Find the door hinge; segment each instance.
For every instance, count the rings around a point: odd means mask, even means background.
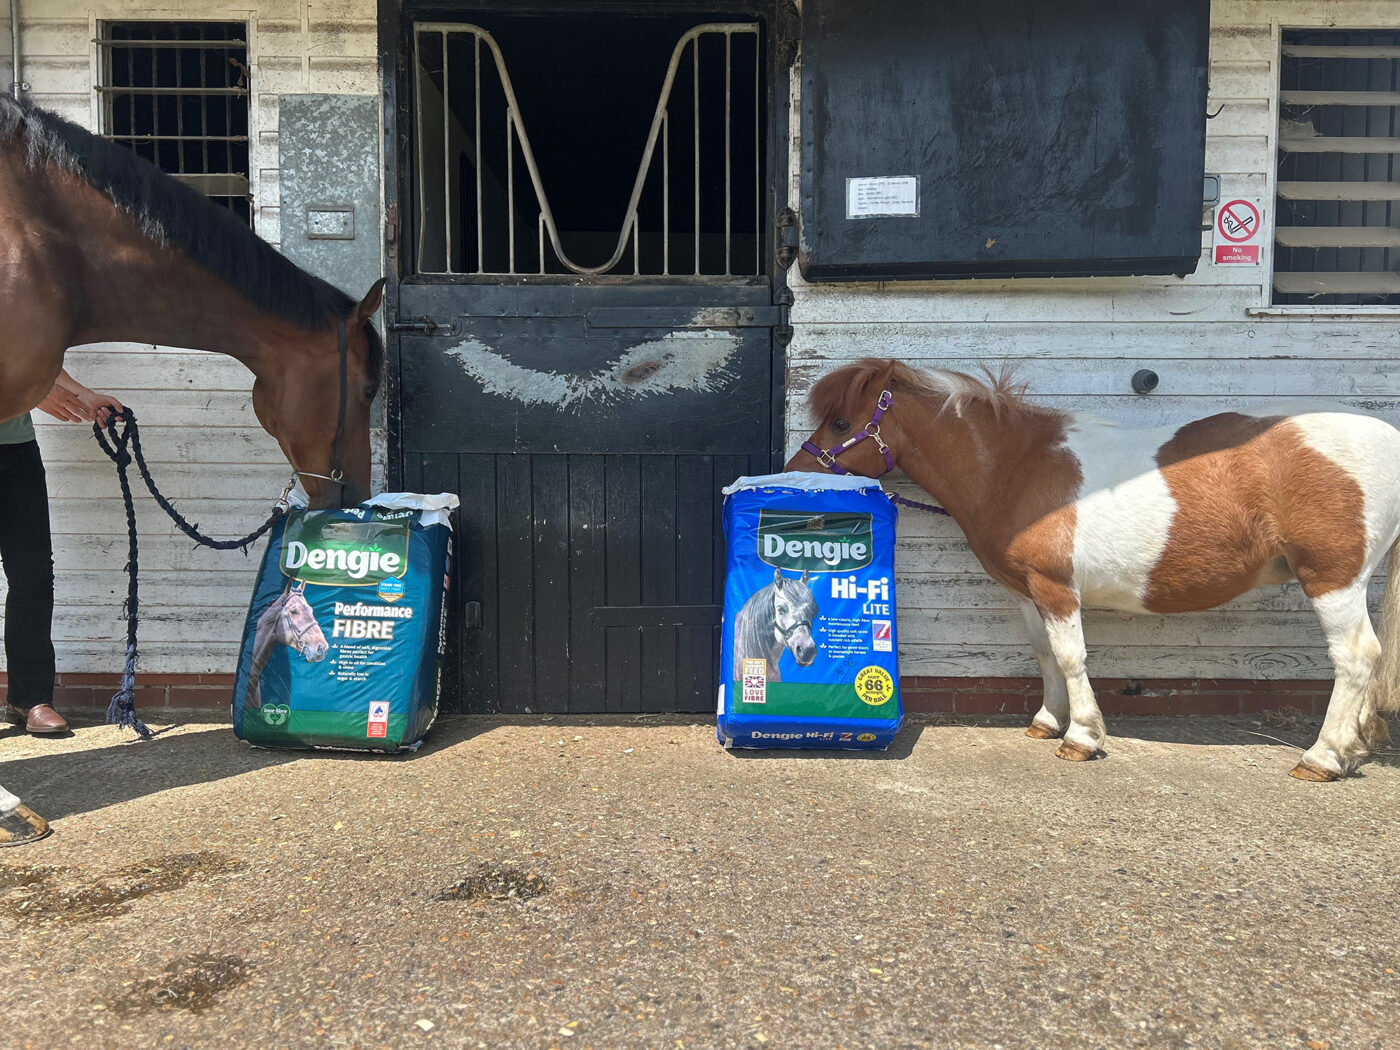
[[[780,269],[786,271],[796,259],[799,245],[798,218],[792,208],[786,206],[775,219],[775,257]]]
[[[385,225],[384,232],[385,242],[388,252],[391,257],[396,255],[398,249],[399,229],[398,206],[390,203],[385,210]]]
[[[774,302],[778,309],[779,315],[778,322],[774,329],[774,339],[779,346],[785,348],[790,344],[794,336],[794,329],[790,322],[790,309],[795,301],[795,296],[791,289],[785,286],[775,292]]]
[[[468,601],[463,604],[463,626],[465,630],[473,630],[480,629],[482,625],[482,603],[478,601]]]

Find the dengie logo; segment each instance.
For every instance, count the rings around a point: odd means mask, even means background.
[[[768,565],[797,572],[833,573],[860,569],[872,564],[872,516],[868,514],[818,514],[761,509],[757,533],[759,558]]]
[[[284,533],[280,569],[285,576],[312,584],[377,586],[384,580],[402,577],[408,569],[409,525],[375,520],[359,522],[345,520],[341,511],[306,513],[289,522]]]

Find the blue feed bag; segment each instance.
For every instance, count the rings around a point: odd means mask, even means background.
[[[718,738],[725,747],[887,748],[902,724],[895,614],[894,551],[897,511],[874,479],[793,472],[740,479],[726,489],[723,523],[728,547],[718,713]]]
[[[417,747],[436,717],[445,629],[452,532],[451,511],[458,506],[457,496],[390,493],[351,508],[313,511],[293,510],[271,530],[246,621],[232,702],[232,720],[237,736],[259,746],[293,748],[323,747],[391,752]]]

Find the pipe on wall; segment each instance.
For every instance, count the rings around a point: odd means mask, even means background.
[[[10,10],[12,58],[12,95],[16,100],[20,100],[22,87],[21,78],[20,43],[19,0],[10,0],[9,6]]]

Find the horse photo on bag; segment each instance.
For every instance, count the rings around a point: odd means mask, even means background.
[[[784,651],[789,652],[799,667],[811,666],[817,654],[817,645],[813,638],[813,624],[818,613],[818,605],[809,586],[810,573],[805,570],[797,580],[785,578],[781,569],[775,569],[772,582],[754,593],[737,614],[735,621],[735,643],[734,678],[739,681],[745,677],[745,661],[763,659],[765,676],[768,681],[781,681],[779,664]]]

